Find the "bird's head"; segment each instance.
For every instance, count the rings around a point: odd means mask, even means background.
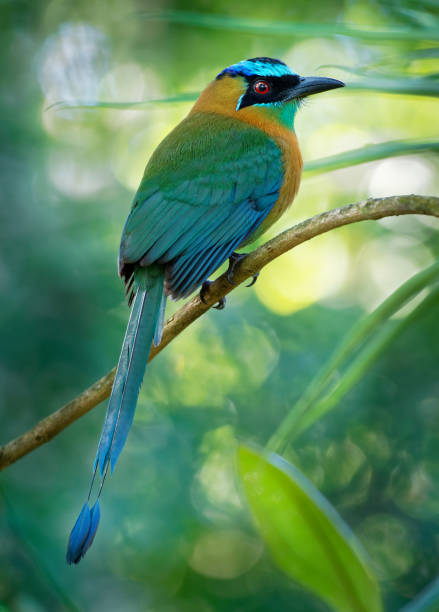
[[[253,123],[269,121],[275,121],[293,130],[294,124],[294,117],[303,99],[309,95],[345,86],[340,80],[322,77],[303,77],[294,72],[282,61],[265,57],[260,57],[242,61],[225,68],[205,89],[196,103],[192,112],[215,112]]]

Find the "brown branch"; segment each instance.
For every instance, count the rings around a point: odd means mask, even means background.
[[[439,217],[439,198],[409,195],[372,199],[339,208],[314,216],[283,232],[252,252],[236,266],[233,287],[227,280],[224,274],[211,285],[206,300],[208,305],[203,304],[197,296],[180,308],[166,323],[161,344],[151,350],[150,361],[187,327],[202,315],[213,305],[247,279],[253,276],[271,261],[287,251],[314,237],[338,227],[365,220],[374,220],[391,216],[411,214],[421,214]],[[32,429],[0,448],[0,470],[10,465],[36,448],[46,443],[68,426],[93,408],[110,395],[115,371],[114,367],[107,375],[100,379],[70,402],[35,425]]]

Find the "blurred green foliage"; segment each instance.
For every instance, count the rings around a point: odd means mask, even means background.
[[[277,564],[289,575],[319,596],[338,612],[382,612],[380,590],[376,579],[368,565],[369,559],[356,538],[334,509],[310,482],[293,466],[274,453],[266,455],[241,445],[238,452],[239,469],[243,484],[261,533]]]
[[[331,156],[335,172],[305,176],[296,204],[269,236],[314,213],[367,196],[439,192],[437,150],[438,0],[276,1],[264,4],[243,0],[237,6],[225,0],[155,2],[6,0],[0,4],[1,87],[0,240],[0,405],[4,443],[81,391],[115,364],[128,314],[115,266],[120,232],[148,155],[168,130],[187,113],[192,96],[227,65],[257,55],[280,57],[301,73],[348,78],[352,87],[318,96],[301,110],[296,127],[306,163]],[[438,220],[410,217],[347,227],[316,239],[273,262],[252,290],[239,289],[231,295],[226,311],[209,313],[178,338],[150,367],[125,452],[105,492],[103,519],[94,547],[77,568],[64,565],[66,538],[86,489],[105,407],[101,406],[52,441],[2,473],[0,511],[0,611],[87,610],[210,612],[220,610],[318,612],[328,608],[276,569],[253,526],[235,473],[236,438],[265,444],[350,327],[411,276],[439,258]],[[438,564],[439,470],[439,330],[436,307],[413,320],[334,409],[285,446],[284,458],[291,460],[333,504],[365,546],[381,584],[386,610],[397,610],[436,577]],[[165,104],[143,104],[163,98],[172,100]],[[96,108],[67,108],[88,103]]]

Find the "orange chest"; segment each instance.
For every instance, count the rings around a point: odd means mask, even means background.
[[[282,152],[284,165],[284,178],[278,199],[257,233],[259,235],[274,223],[285,212],[292,202],[298,190],[302,171],[303,163],[296,134],[290,129],[286,127],[277,121],[273,120],[263,109],[254,106],[240,110],[240,119],[256,127],[266,133],[278,145]]]
[[[282,216],[291,204],[299,188],[303,164],[302,158],[297,138],[294,132],[283,128],[279,128],[268,133],[282,150],[284,165],[284,179],[280,190],[279,197],[272,209],[257,231],[255,238],[261,235]]]
[[[284,162],[284,179],[278,200],[274,206],[280,208],[279,215],[283,213],[288,208],[295,196],[298,190],[300,182],[303,165],[302,158],[297,138],[294,132],[285,129],[284,133],[272,136],[282,151]]]

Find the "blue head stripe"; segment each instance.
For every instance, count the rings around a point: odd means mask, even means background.
[[[218,74],[217,78],[227,75],[234,76],[242,75],[243,76],[264,76],[268,77],[271,76],[278,77],[295,74],[286,64],[278,60],[274,60],[269,58],[257,58],[253,59],[245,60],[230,66]]]

